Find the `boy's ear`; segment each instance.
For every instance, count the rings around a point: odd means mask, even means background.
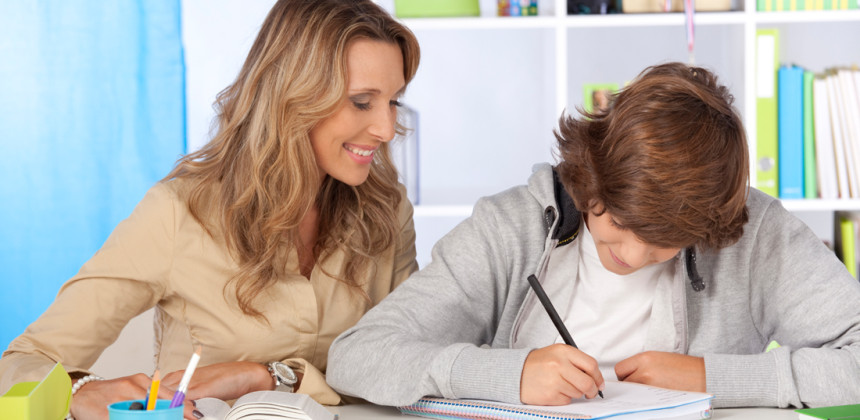
[[[584,211],[587,213],[592,212],[590,213],[595,213],[600,214],[604,212],[605,208],[600,200],[596,199],[593,199],[588,202],[588,209],[590,210]]]

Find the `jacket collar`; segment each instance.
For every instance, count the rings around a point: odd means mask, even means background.
[[[560,181],[557,171],[554,167],[552,171],[553,179],[553,187],[558,217],[559,219],[551,238],[558,240],[558,246],[563,246],[571,242],[577,237],[582,219],[581,212],[575,206],[574,202]]]

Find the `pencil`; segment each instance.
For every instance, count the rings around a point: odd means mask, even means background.
[[[528,278],[528,281],[542,305],[543,305],[545,309],[562,338],[565,343],[566,344],[575,348],[578,348],[569,332],[539,282],[535,275],[531,274]],[[602,391],[598,391],[598,395],[602,398],[604,398]]]
[[[182,377],[179,385],[171,401],[169,408],[174,408],[183,404],[186,392],[195,369],[200,359],[201,348],[199,345],[192,356],[186,369]]]
[[[153,376],[152,382],[149,390],[147,394],[146,405],[146,410],[154,410],[155,408],[158,397],[158,392],[160,384],[160,371],[156,370]]]

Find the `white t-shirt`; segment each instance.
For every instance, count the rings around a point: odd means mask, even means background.
[[[645,350],[646,341],[654,349],[673,349],[674,335],[661,330],[653,331],[651,322],[654,316],[667,317],[666,310],[651,312],[656,299],[664,304],[670,301],[675,272],[675,258],[660,264],[651,265],[625,276],[615,274],[605,269],[599,259],[593,239],[583,220],[579,233],[581,237],[575,242],[552,250],[541,283],[579,348],[596,359],[606,380],[617,380],[614,369],[616,363]],[[545,309],[535,300],[524,311],[513,336],[512,348],[541,348],[553,343],[564,343],[561,337],[551,323]],[[668,294],[658,298],[657,293]]]
[[[564,287],[561,292],[571,293],[567,308],[559,308],[559,313],[580,350],[597,359],[605,379],[615,380],[614,365],[620,361],[643,351],[648,333],[655,293],[660,282],[672,283],[674,272],[674,260],[648,266],[627,275],[618,275],[607,270],[600,261],[593,238],[583,220],[580,242],[578,271],[572,286]],[[548,266],[548,281],[565,281],[553,273],[564,273],[562,268],[552,266],[571,259],[553,255]],[[561,253],[578,251],[570,247],[562,247],[555,250]],[[559,334],[555,342],[563,343]]]

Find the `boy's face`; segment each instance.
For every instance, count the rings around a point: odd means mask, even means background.
[[[601,215],[597,216],[593,210],[587,213],[586,222],[595,243],[601,263],[609,271],[619,275],[627,275],[649,265],[665,262],[679,254],[680,248],[664,248],[644,243],[631,231],[615,221],[609,212],[605,212]]]

